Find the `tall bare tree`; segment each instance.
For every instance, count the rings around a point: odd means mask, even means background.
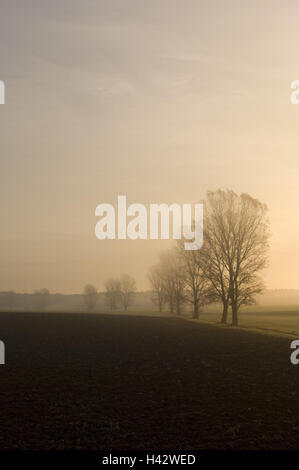
[[[123,274],[120,281],[120,290],[122,302],[124,310],[125,311],[127,311],[128,307],[131,305],[134,295],[136,291],[136,282],[134,278],[127,274]]]
[[[84,300],[86,307],[87,311],[91,311],[93,310],[95,306],[97,301],[98,295],[97,289],[92,285],[91,284],[87,284],[84,289],[83,294]]]
[[[263,284],[260,277],[260,272],[266,267],[270,233],[267,215],[267,206],[247,194],[238,195],[232,191],[225,191],[219,190],[215,192],[208,192],[207,198],[208,214],[208,232],[210,231],[211,242],[208,246],[216,246],[223,272],[226,289],[228,285],[229,299],[232,309],[232,325],[238,325],[238,313],[241,306],[251,304],[255,302],[256,295],[261,293],[263,289]]]
[[[213,301],[222,303],[222,310],[221,323],[227,323],[229,305],[230,287],[229,273],[223,252],[222,246],[219,242],[217,227],[213,222],[212,216],[209,216],[209,210],[205,210],[204,238],[204,243],[199,255],[204,261],[204,275],[209,281],[214,292],[210,294],[210,300]]]

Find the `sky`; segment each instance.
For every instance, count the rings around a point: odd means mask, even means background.
[[[87,282],[101,289],[106,278],[127,272],[136,278],[139,290],[148,288],[146,275],[149,267],[157,262],[160,251],[169,247],[171,242],[148,240],[98,240],[95,236],[95,207],[101,203],[116,204],[117,195],[126,195],[129,203],[194,203],[204,198],[206,190],[231,189],[238,193],[246,192],[268,205],[272,232],[269,265],[265,273],[267,288],[299,288],[299,227],[298,216],[299,194],[299,106],[290,103],[291,82],[299,78],[299,2],[290,0],[217,1],[181,0],[71,0],[0,0],[0,78],[6,85],[6,104],[0,106],[0,289],[27,292],[46,286],[51,292],[80,293]]]

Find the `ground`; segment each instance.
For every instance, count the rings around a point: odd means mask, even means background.
[[[299,338],[299,305],[285,305],[269,306],[255,305],[257,306],[243,308],[240,313],[239,318],[241,327],[252,329],[269,334],[273,334],[286,335]],[[216,311],[214,307],[201,313],[201,319],[206,322],[213,323],[219,322],[221,315],[221,311]],[[229,318],[229,322],[231,322],[231,318]]]
[[[0,367],[0,449],[145,449],[150,450],[239,449],[299,448],[299,367],[290,364],[290,338],[258,334],[249,331],[197,323],[177,318],[164,318],[130,315],[0,313],[0,337],[6,344],[6,365]]]

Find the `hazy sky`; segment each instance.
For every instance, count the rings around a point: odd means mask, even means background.
[[[1,222],[0,241],[0,290],[30,291],[46,286],[52,291],[79,292],[88,281],[101,288],[106,277],[127,272],[138,278],[138,288],[147,288],[146,275],[148,267],[157,261],[159,251],[170,245],[165,241],[98,241],[94,235],[95,207],[102,202],[116,203],[117,194],[126,194],[129,203],[195,202],[203,198],[208,189],[229,188],[239,192],[247,192],[268,205],[272,231],[270,266],[266,273],[266,281],[269,288],[299,288],[299,105],[290,105],[290,83],[299,77],[299,4],[297,0],[272,1],[126,0],[0,0],[0,79],[6,83],[6,104],[0,106],[0,146],[1,150],[0,185]]]

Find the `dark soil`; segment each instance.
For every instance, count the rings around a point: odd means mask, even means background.
[[[290,364],[290,339],[261,335],[230,328],[222,328],[178,319],[112,315],[1,313],[0,318],[0,338],[6,343],[6,365],[0,367],[0,449],[145,449],[150,450],[241,449],[299,448],[299,367]]]

